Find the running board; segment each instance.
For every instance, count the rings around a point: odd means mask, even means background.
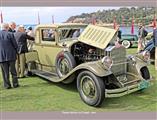
[[[42,78],[45,78],[43,80],[51,82],[57,82],[55,83],[59,82],[64,81],[60,79],[57,75],[58,74],[53,73],[45,72],[47,71],[35,70],[31,70],[32,73]]]

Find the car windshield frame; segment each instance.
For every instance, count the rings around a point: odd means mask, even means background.
[[[121,39],[130,39],[135,38],[133,39],[138,40],[138,36],[137,35],[127,34],[122,34],[121,37]]]
[[[76,40],[84,30],[87,26],[85,25],[83,26],[76,26],[62,27],[58,29],[59,35],[59,40],[58,41],[60,42],[72,40]],[[74,38],[73,34],[76,32],[78,31],[76,30],[81,30],[78,32],[80,32],[79,36],[75,36]]]

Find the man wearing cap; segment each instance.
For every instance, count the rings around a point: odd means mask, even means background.
[[[16,23],[14,22],[10,22],[9,25],[9,30],[7,31],[12,32],[14,32],[12,33],[16,32],[15,28],[16,30]]]
[[[141,24],[139,24],[138,37],[138,48],[137,52],[141,52],[139,51],[143,50],[144,46],[143,46],[145,42],[144,30],[144,26]]]
[[[2,25],[2,30],[0,32],[0,64],[2,71],[2,75],[4,83],[4,87],[7,89],[10,89],[11,88],[11,84],[9,78],[9,71],[10,71],[12,76],[12,80],[13,86],[14,88],[19,87],[17,76],[16,70],[15,68],[15,64],[17,51],[17,47],[18,47],[15,39],[13,33],[8,32],[9,26],[8,24],[4,23]]]
[[[27,44],[27,39],[31,40],[33,41],[34,39],[35,38],[28,35],[27,34],[25,31],[24,26],[22,25],[20,25],[14,35],[18,45],[18,56],[16,64],[16,68],[18,77],[22,77],[20,78],[26,77],[24,76],[25,68],[25,61],[26,63],[25,53],[29,52],[28,51]]]
[[[117,35],[118,41],[122,41],[121,40],[122,31],[120,29],[120,25],[117,25],[116,31],[117,29]]]

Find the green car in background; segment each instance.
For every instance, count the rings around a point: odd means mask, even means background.
[[[138,36],[137,35],[127,34],[122,34],[121,39],[122,44],[125,48],[129,48],[133,46],[133,45],[137,45],[138,43]],[[149,32],[145,38],[145,43],[146,45],[148,41],[149,42],[152,38],[153,36],[153,32]]]
[[[123,46],[126,48],[128,48],[133,47],[131,46],[138,43],[138,36],[137,35],[127,34],[123,34],[121,37],[121,41]]]

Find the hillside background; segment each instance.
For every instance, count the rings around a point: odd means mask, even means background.
[[[137,25],[139,23],[143,23],[145,25],[151,25],[154,18],[154,15],[157,16],[156,8],[149,7],[132,7],[128,8],[122,7],[124,8],[120,8],[117,10],[114,9],[108,10],[97,11],[92,13],[83,13],[80,15],[72,16],[65,22],[77,22],[88,23],[92,23],[93,20],[96,21],[97,24],[113,24],[113,20],[115,19],[117,24],[128,26],[131,26],[133,16],[134,18],[134,24]]]

